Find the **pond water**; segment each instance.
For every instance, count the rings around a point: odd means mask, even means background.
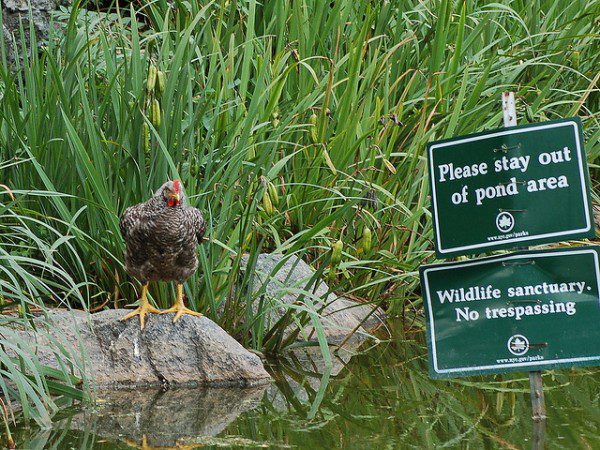
[[[103,397],[103,401],[93,408],[69,408],[61,412],[52,430],[42,430],[20,426],[13,433],[18,449],[55,449],[275,448],[316,449],[477,448],[542,448],[539,441],[541,433],[547,449],[600,448],[600,368],[545,372],[544,377],[548,417],[544,428],[532,423],[527,374],[461,378],[453,380],[430,380],[427,374],[426,350],[423,332],[408,335],[398,331],[392,335],[404,337],[373,344],[369,343],[337,353],[333,367],[329,373],[315,351],[300,351],[285,360],[268,366],[275,382],[268,386],[244,389],[195,389],[160,391],[113,392]]]

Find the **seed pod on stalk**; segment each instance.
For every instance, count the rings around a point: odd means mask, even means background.
[[[317,115],[313,112],[309,119],[310,127],[310,134],[312,142],[316,144],[318,142],[317,125]]]
[[[578,51],[572,51],[570,55],[570,59],[572,66],[574,69],[578,69],[580,64],[580,52]]]
[[[269,193],[267,189],[264,190],[263,199],[263,207],[267,215],[270,216],[273,214],[274,210]]]
[[[151,94],[155,91],[154,90],[156,84],[157,72],[157,68],[151,63],[149,67],[147,81],[147,91],[150,95]]]
[[[267,184],[267,189],[273,205],[278,207],[279,203],[279,197],[276,186],[271,182],[269,181]]]
[[[322,155],[325,162],[331,171],[333,175],[337,175],[337,170],[327,150],[325,145],[322,145]]]
[[[161,97],[165,90],[165,76],[163,72],[159,70],[157,73],[156,78],[156,82],[157,94]]]
[[[148,124],[145,121],[142,126],[142,137],[144,150],[146,154],[149,154],[150,150],[150,132]]]
[[[363,230],[363,234],[361,242],[361,248],[365,253],[369,252],[371,248],[372,238],[372,233],[370,228],[366,226]]]
[[[152,103],[151,110],[151,120],[154,127],[157,128],[160,126],[161,122],[161,109],[159,101],[155,98]]]
[[[334,267],[336,266],[341,262],[342,258],[343,243],[341,239],[337,240],[332,246],[331,266]]]

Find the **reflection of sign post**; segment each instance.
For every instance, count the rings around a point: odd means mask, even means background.
[[[561,367],[596,365],[600,364],[600,246],[568,249],[522,252],[509,255],[469,261],[426,266],[421,267],[421,277],[427,324],[431,376],[438,378],[488,373],[540,370]]]
[[[431,143],[428,147],[428,154],[436,248],[437,256],[447,258],[453,256],[477,253],[503,248],[530,245],[593,236],[594,232],[587,167],[580,118],[573,118],[498,130]]]

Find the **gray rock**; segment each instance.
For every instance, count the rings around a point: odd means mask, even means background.
[[[355,332],[353,337],[359,339],[366,336],[369,332],[383,323],[384,314],[382,310],[372,305],[359,303],[331,292],[326,284],[322,280],[311,281],[315,273],[314,269],[301,259],[294,256],[287,258],[281,254],[258,254],[253,276],[253,293],[258,294],[264,284],[265,290],[262,301],[268,303],[270,310],[265,326],[269,328],[287,312],[288,306],[298,302],[302,290],[312,293],[309,299],[303,300],[304,305],[319,313],[325,330],[325,334],[329,343],[338,343],[346,339],[350,333]],[[299,339],[317,340],[316,334],[310,324],[301,331]],[[258,304],[261,299],[257,298],[252,305],[254,312],[258,310]],[[248,263],[248,257],[244,256],[241,263],[245,268]],[[296,326],[291,324],[288,328],[288,333]],[[278,270],[274,269],[285,260],[283,264]]]
[[[71,4],[72,0],[2,0],[2,17],[3,21],[2,28],[7,56],[8,64],[12,66],[17,59],[13,51],[15,43],[20,50],[21,46],[20,33],[21,19],[23,22],[23,26],[28,54],[30,54],[29,30],[30,24],[29,20],[30,16],[29,7],[31,3],[31,13],[32,23],[39,46],[43,44],[49,35],[52,13],[61,6],[66,6]]]
[[[148,316],[145,329],[141,331],[137,317],[122,323],[120,319],[128,310],[108,310],[90,315],[84,312],[52,311],[47,315],[53,326],[45,327],[43,318],[37,318],[38,332],[21,331],[38,349],[38,355],[41,363],[54,367],[59,367],[57,352],[48,349],[64,346],[66,353],[73,355],[84,353],[83,364],[77,365],[76,374],[85,373],[96,387],[108,387],[224,385],[253,385],[266,383],[271,379],[258,356],[248,351],[216,324],[206,317],[183,316],[177,323],[173,324],[173,314]],[[66,357],[61,357],[66,364],[75,364]]]

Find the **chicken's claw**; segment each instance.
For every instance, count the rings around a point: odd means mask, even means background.
[[[161,313],[158,309],[149,304],[147,297],[147,291],[148,287],[147,284],[142,287],[142,296],[140,300],[140,306],[120,319],[121,321],[125,321],[131,318],[139,315],[140,319],[140,327],[143,331],[145,324],[145,317],[147,313]]]

